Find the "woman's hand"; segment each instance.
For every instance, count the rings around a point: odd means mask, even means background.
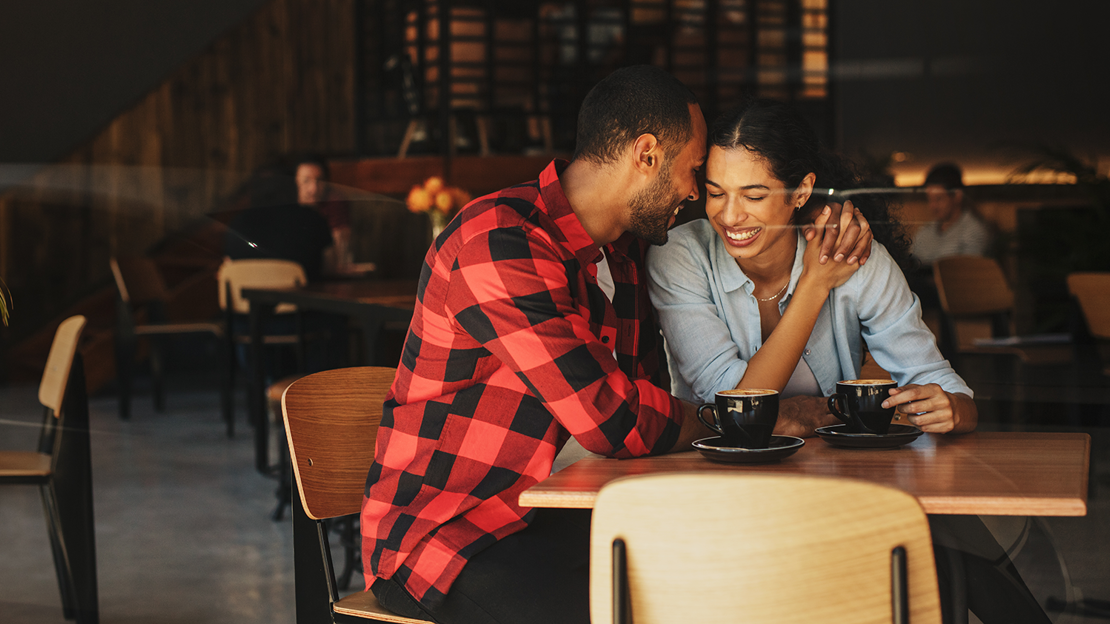
[[[821,253],[818,259],[820,264],[825,264],[831,259],[835,262],[846,262],[851,265],[858,262],[861,266],[865,264],[871,253],[871,244],[873,237],[868,221],[853,205],[849,200],[843,204],[837,203],[826,204],[826,209],[831,211],[828,227],[843,234],[838,237],[824,237],[821,246]],[[803,226],[803,232],[806,240],[810,241],[818,236],[820,229],[815,224]]]
[[[977,410],[971,398],[961,393],[947,393],[937,384],[918,385],[911,384],[890,390],[890,397],[882,403],[883,408],[896,407],[896,414],[905,415],[909,423],[928,433],[960,433],[973,431],[977,423]]]
[[[828,224],[832,218],[832,209],[827,205],[814,221],[814,236],[808,238],[803,258],[803,271],[801,279],[827,292],[848,280],[862,264],[855,262],[819,262],[826,252],[826,248],[845,243],[845,238],[855,234],[864,234],[870,246],[870,230],[855,230],[850,233],[846,228],[833,227]],[[846,203],[844,213],[848,213],[851,205]]]

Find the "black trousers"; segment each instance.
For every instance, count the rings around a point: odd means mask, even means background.
[[[431,611],[416,601],[395,581],[378,579],[371,587],[382,606],[400,615],[423,618],[446,624],[545,624],[589,623],[589,510],[537,509],[535,521],[528,528],[502,540],[472,558],[452,586],[442,607]],[[944,624],[967,623],[967,610],[971,610],[985,624],[1050,624],[1048,618],[997,541],[977,516],[930,516]]]
[[[428,618],[443,624],[516,624],[589,624],[589,545],[591,510],[571,509],[537,509],[534,519],[528,528],[503,539],[472,557],[451,587],[442,606],[431,612],[419,604],[395,581],[377,579],[371,588],[382,606],[400,615]]]

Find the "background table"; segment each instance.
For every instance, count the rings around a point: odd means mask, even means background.
[[[268,447],[269,435],[266,411],[264,368],[261,364],[263,319],[280,303],[290,303],[302,310],[314,310],[347,316],[358,320],[363,336],[363,365],[383,364],[374,361],[378,334],[386,322],[410,322],[415,306],[417,284],[416,280],[358,280],[349,281],[322,282],[295,289],[242,289],[242,296],[250,302],[251,347],[248,362],[248,409],[255,434],[256,469],[263,472],[269,471]]]
[[[1091,436],[1082,433],[978,432],[964,435],[924,435],[908,445],[897,449],[850,449],[834,447],[819,438],[807,438],[805,445],[796,454],[777,463],[748,465],[711,462],[695,451],[625,460],[592,457],[583,459],[523,492],[518,503],[528,507],[591,508],[601,486],[619,477],[664,472],[703,471],[762,472],[852,478],[894,487],[915,496],[928,514],[961,514],[1059,516],[1081,516],[1086,514]]]

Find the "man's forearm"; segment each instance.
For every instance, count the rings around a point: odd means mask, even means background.
[[[785,399],[780,401],[779,416],[773,434],[800,437],[811,437],[815,435],[814,428],[836,424],[840,422],[827,409],[827,398],[821,397],[798,396]]]

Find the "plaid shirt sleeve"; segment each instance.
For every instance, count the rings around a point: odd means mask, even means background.
[[[513,371],[528,390],[589,451],[615,457],[632,457],[665,450],[676,438],[671,396],[645,379],[632,379],[620,371],[609,343],[616,338],[595,335],[568,278],[565,258],[556,244],[533,231],[530,237],[522,227],[496,229],[466,244],[458,253],[446,299],[446,310],[461,328]]]

